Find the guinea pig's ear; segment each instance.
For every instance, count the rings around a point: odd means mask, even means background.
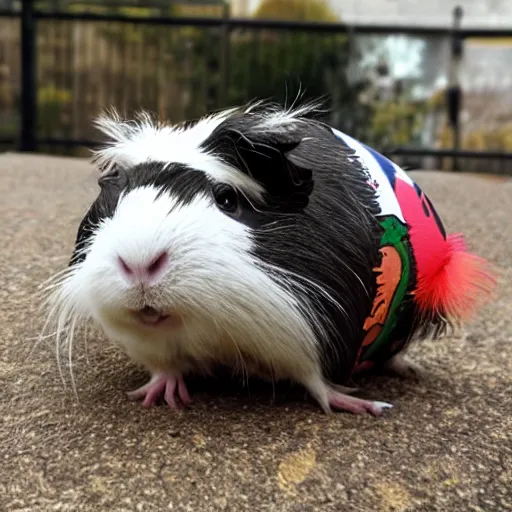
[[[119,167],[114,163],[111,167],[106,170],[100,170],[101,174],[97,181],[99,186],[103,189],[105,187],[109,185],[116,184],[120,181],[120,171]]]
[[[301,145],[304,134],[304,129],[282,129],[278,126],[264,130],[252,120],[242,117],[227,120],[218,127],[203,144],[206,149],[234,167],[247,174],[263,186],[267,194],[266,201],[277,205],[287,210],[302,209],[307,206],[314,182],[311,168],[306,165],[302,165],[303,159],[293,158],[293,152]]]

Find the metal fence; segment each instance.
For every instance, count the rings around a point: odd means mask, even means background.
[[[441,65],[448,67],[460,57],[462,42],[469,37],[495,38],[512,36],[512,31],[500,31],[386,26],[350,26],[342,24],[293,22],[247,19],[152,16],[47,10],[37,8],[37,2],[24,0],[19,10],[0,10],[0,145],[25,151],[46,151],[77,154],[81,148],[95,147],[98,139],[90,121],[104,108],[113,106],[127,115],[143,107],[173,122],[201,115],[209,111],[261,97],[289,103],[302,91],[303,99],[324,96],[329,113],[329,122],[408,164],[425,167],[425,158],[430,158],[432,167],[512,173],[512,154],[500,149],[477,151],[470,147],[461,148],[459,118],[460,89],[454,81],[448,89],[448,104],[436,109],[437,121],[445,123],[450,141],[441,148],[420,141],[426,118],[433,119],[432,109],[425,102],[401,101],[399,95],[393,100],[392,121],[381,121],[381,131],[373,129],[376,122],[375,98],[365,102],[361,100],[369,84],[350,69],[358,67],[361,56],[356,52],[358,38],[372,39],[398,34],[415,39],[443,42],[448,51],[443,54]]]

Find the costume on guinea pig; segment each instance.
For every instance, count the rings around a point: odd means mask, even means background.
[[[150,407],[161,394],[173,409],[190,401],[184,378],[191,373],[210,373],[217,364],[272,380],[287,379],[303,385],[326,413],[334,409],[378,415],[391,404],[354,397],[345,385],[354,373],[394,362],[411,338],[442,334],[446,326],[470,316],[491,291],[495,281],[485,267],[485,261],[467,252],[460,237],[447,235],[429,199],[397,165],[348,136],[310,117],[310,106],[289,110],[264,103],[253,103],[179,125],[160,124],[144,115],[134,121],[123,121],[115,114],[101,117],[96,125],[112,140],[96,152],[93,160],[100,170],[100,193],[80,223],[69,268],[57,278],[49,298],[50,318],[57,321],[57,336],[71,345],[76,325],[92,320],[101,326],[106,335],[152,375],[147,384],[129,394]]]
[[[480,294],[486,295],[494,281],[490,274],[485,272],[486,261],[467,252],[462,237],[458,235],[447,235],[442,222],[428,197],[403,169],[376,151],[333,128],[335,135],[344,141],[365,164],[369,185],[375,189],[380,209],[377,215],[382,231],[379,248],[382,258],[376,270],[378,285],[371,312],[363,326],[364,335],[353,372],[371,368],[376,364],[385,362],[403,349],[413,331],[436,316],[453,320],[468,319],[474,311]]]

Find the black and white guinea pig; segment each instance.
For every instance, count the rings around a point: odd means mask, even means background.
[[[128,395],[149,407],[162,395],[172,409],[191,402],[184,378],[191,373],[208,373],[217,365],[226,365],[236,371],[274,380],[285,379],[303,385],[326,413],[334,409],[378,415],[391,404],[358,398],[345,386],[352,375],[365,333],[363,326],[371,315],[378,284],[375,268],[380,264],[382,227],[377,218],[382,209],[374,186],[369,186],[367,158],[373,158],[366,148],[314,118],[314,106],[286,109],[261,101],[178,125],[160,123],[143,114],[131,121],[121,120],[114,111],[99,118],[96,125],[112,140],[94,154],[93,161],[101,172],[98,182],[101,190],[78,228],[75,248],[69,266],[50,299],[51,312],[60,327],[93,319],[112,341],[122,346],[130,358],[145,367],[150,374],[148,383]],[[394,330],[396,339],[409,339],[416,328],[413,306],[401,310],[401,322]],[[402,352],[390,352],[386,363],[395,362]],[[440,316],[428,320],[432,325],[441,323]]]

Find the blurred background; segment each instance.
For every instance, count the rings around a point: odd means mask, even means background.
[[[508,0],[253,0],[83,0],[24,1],[0,0],[0,150],[38,151],[69,155],[86,155],[98,137],[90,121],[103,109],[113,105],[126,116],[143,107],[172,122],[196,117],[213,110],[259,98],[270,98],[289,105],[300,95],[303,100],[322,97],[328,110],[326,121],[401,162],[402,166],[512,174],[512,1]]]

